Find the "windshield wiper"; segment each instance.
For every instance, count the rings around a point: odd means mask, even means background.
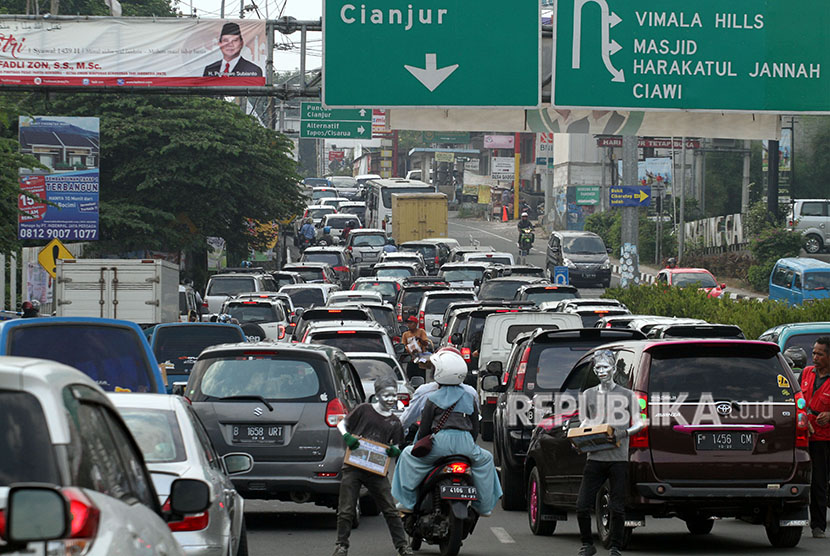
[[[263,397],[259,395],[238,395],[234,396],[230,396],[219,398],[220,401],[235,400],[254,400],[262,402],[268,409],[269,411],[273,412],[274,410],[273,406]]]

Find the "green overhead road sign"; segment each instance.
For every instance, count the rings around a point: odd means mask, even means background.
[[[526,0],[511,3],[500,0],[433,0],[417,3],[410,0],[323,0],[323,104],[328,107],[503,107],[537,108],[541,100],[541,29],[539,0]]]
[[[754,112],[761,111],[830,113],[830,0],[696,0],[559,0],[555,15],[552,105],[564,108],[595,108],[645,110],[697,110]]]
[[[371,123],[359,122],[319,121],[301,121],[300,138],[307,138],[330,139],[347,139],[351,138],[358,139],[364,138],[365,139],[371,138],[372,132],[372,128]]]
[[[335,121],[372,122],[372,108],[345,109],[325,109],[320,102],[301,102],[301,120],[316,121]]]

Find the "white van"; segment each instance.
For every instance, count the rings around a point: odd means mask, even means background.
[[[366,216],[364,227],[384,229],[391,232],[392,208],[392,194],[417,193],[435,193],[435,187],[421,181],[396,178],[367,181],[365,186]]]

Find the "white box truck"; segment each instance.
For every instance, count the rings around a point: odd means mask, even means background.
[[[140,324],[152,324],[179,321],[179,306],[178,293],[179,273],[178,266],[167,261],[152,259],[78,259],[74,260],[58,260],[56,271],[56,315],[63,317],[95,317],[127,320]]]

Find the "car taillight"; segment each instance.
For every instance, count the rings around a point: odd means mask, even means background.
[[[641,393],[636,393],[638,407],[636,408],[639,413],[639,418],[644,421],[645,425],[643,429],[630,438],[630,448],[649,448],[648,415],[648,399],[647,394]]]
[[[409,406],[411,399],[411,397],[409,393],[398,393],[397,397],[400,402],[405,406]]]
[[[397,319],[400,322],[402,322],[402,303],[399,303],[396,305]]]
[[[183,520],[179,521],[172,521],[167,524],[169,528],[172,532],[192,531],[199,531],[208,527],[209,523],[209,512],[204,512],[202,513],[190,516],[185,516]],[[161,509],[165,512],[171,512],[171,507],[169,499],[168,497]]]
[[[336,427],[339,422],[346,417],[346,411],[344,406],[338,398],[335,398],[328,402],[326,409],[325,418],[326,424],[330,427]]]
[[[208,309],[209,305],[207,301],[205,301],[207,300],[203,301],[202,306],[203,309]]]
[[[514,384],[514,391],[523,391],[524,387],[527,364],[529,357],[531,347],[529,346],[525,348],[525,349],[520,360],[520,363],[518,367],[516,376],[516,380]]]
[[[809,445],[809,438],[808,433],[809,429],[808,416],[806,409],[806,400],[801,392],[797,392],[795,395],[796,407],[796,447],[800,447],[807,448]]]
[[[465,361],[469,362],[471,359],[471,352],[470,348],[466,347],[462,347],[461,352],[462,357]]]
[[[100,518],[100,511],[86,495],[79,489],[72,487],[62,488],[62,492],[69,502],[71,521],[70,533],[69,538],[74,539],[92,539],[96,536]],[[83,549],[78,552],[83,554]]]
[[[419,328],[424,329],[425,327],[425,312],[420,310],[418,320],[419,324]]]
[[[286,326],[282,325],[278,325],[278,339],[280,340],[284,339],[286,332]]]
[[[386,230],[386,220],[383,220],[381,223],[381,228],[384,230]]]
[[[393,336],[392,339],[393,343],[400,343],[401,339],[401,337],[399,336]]]
[[[439,256],[436,255],[434,258],[434,262],[437,266],[439,263]]]
[[[339,272],[346,272],[349,270],[348,267],[344,266],[337,266],[332,268],[334,269],[332,270]]]

